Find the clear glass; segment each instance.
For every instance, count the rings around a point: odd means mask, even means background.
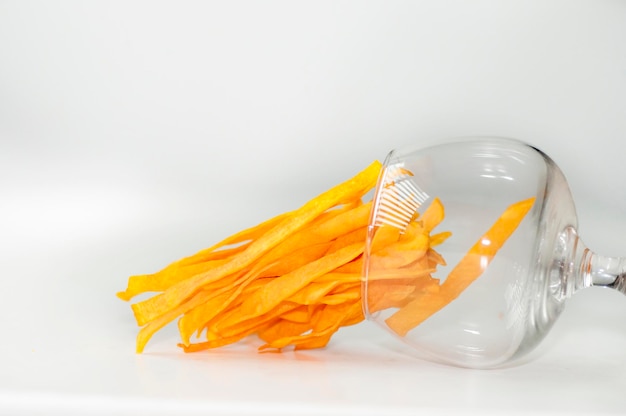
[[[577,221],[574,204],[565,178],[553,161],[542,152],[519,141],[497,138],[467,138],[420,149],[393,150],[387,157],[375,194],[364,260],[363,300],[366,316],[392,332],[399,338],[432,359],[459,366],[479,368],[495,367],[510,363],[533,349],[545,336],[561,312],[567,298],[581,288],[597,285],[611,287],[626,294],[626,263],[623,259],[598,256],[585,247],[576,233]],[[534,197],[532,207],[493,257],[476,259],[480,274],[455,298],[404,335],[390,328],[390,318],[402,307],[401,303],[381,306],[377,301],[382,290],[389,298],[397,291],[406,290],[408,280],[381,279],[388,266],[375,249],[377,235],[383,227],[395,227],[402,234],[411,222],[418,221],[435,199],[440,200],[446,213],[432,234],[448,231],[452,234],[434,248],[446,262],[429,275],[443,284],[453,269],[475,244],[490,244],[480,239],[510,205]],[[414,300],[436,298],[437,293],[423,296],[429,290],[420,278],[411,280]],[[416,251],[424,249],[418,244]]]

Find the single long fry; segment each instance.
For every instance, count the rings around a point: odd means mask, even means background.
[[[439,198],[435,198],[432,202],[428,208],[421,217],[421,221],[424,228],[427,232],[431,231],[443,220],[444,216],[444,207]]]

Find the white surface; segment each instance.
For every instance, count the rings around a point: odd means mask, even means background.
[[[589,246],[606,255],[626,254],[626,172],[623,168],[626,116],[626,3],[617,1],[435,2],[36,2],[0,0],[0,328],[0,414],[201,414],[344,414],[555,413],[623,413],[626,409],[626,301],[620,294],[590,289],[574,297],[537,357],[521,366],[487,372],[445,367],[415,359],[396,349],[386,335],[366,323],[343,331],[326,350],[294,354],[258,354],[246,344],[205,354],[182,355],[174,345],[177,339],[173,328],[158,334],[142,356],[133,354],[135,329],[129,307],[114,297],[129,275],[155,270],[169,261],[191,253],[239,229],[297,205],[394,148],[421,139],[478,134],[504,135],[528,140],[550,154],[565,171],[578,204],[581,233]]]

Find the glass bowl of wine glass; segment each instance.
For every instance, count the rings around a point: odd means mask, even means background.
[[[619,258],[600,256],[587,249],[578,236],[576,210],[566,179],[552,159],[538,149],[517,140],[488,137],[474,137],[458,139],[428,147],[393,150],[386,158],[375,192],[365,251],[362,293],[365,315],[423,354],[435,360],[464,367],[483,368],[497,367],[514,362],[535,348],[548,332],[562,311],[567,299],[579,289],[592,286],[606,286],[626,293],[626,263]],[[393,233],[398,234],[405,245],[398,245],[391,265],[389,251],[378,250],[378,241]]]

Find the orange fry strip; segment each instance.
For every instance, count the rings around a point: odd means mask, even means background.
[[[292,337],[300,335],[310,330],[311,326],[311,322],[301,323],[282,319],[258,332],[259,338],[269,344],[270,344],[276,340],[287,337]]]
[[[424,212],[420,218],[424,228],[428,232],[432,231],[443,219],[444,217],[444,208],[439,198],[435,198]]]
[[[240,333],[247,332],[252,328],[258,328],[282,316],[282,314],[292,311],[300,306],[290,302],[282,302],[266,314],[256,316],[252,318],[248,318],[242,315],[240,311],[234,310],[222,320],[216,322],[212,329],[221,336],[227,337],[234,336]]]
[[[129,300],[140,293],[162,291],[174,284],[196,274],[208,271],[212,268],[217,267],[229,261],[229,259],[218,259],[216,260],[209,260],[203,263],[186,265],[176,264],[168,267],[157,273],[148,275],[136,275],[129,278],[127,289],[123,292],[120,292],[116,295],[123,300]]]
[[[283,263],[285,257],[298,250],[305,250],[318,244],[332,244],[332,241],[343,237],[347,234],[351,234],[355,230],[366,226],[371,203],[366,204],[358,204],[353,208],[349,209],[343,208],[326,211],[300,230],[287,238],[271,250],[266,253],[259,260],[268,264],[274,261]]]

